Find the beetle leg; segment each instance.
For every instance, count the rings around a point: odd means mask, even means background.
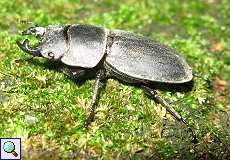
[[[76,80],[77,80],[81,77],[83,77],[86,73],[85,69],[77,68],[71,68],[63,66],[60,68],[59,67],[60,71],[61,71],[66,75]]]
[[[89,115],[86,121],[85,125],[86,129],[94,119],[96,107],[97,102],[100,91],[101,85],[102,87],[102,83],[101,81],[104,76],[104,71],[101,70],[97,73],[93,89],[92,98],[92,99],[90,107],[90,111],[91,110]]]
[[[185,124],[190,131],[191,131],[192,135],[192,142],[195,143],[196,141],[196,135],[195,133],[188,123],[169,105],[165,100],[158,95],[156,91],[146,86],[142,86],[143,88],[146,92],[146,94],[147,94],[153,97],[156,102],[160,104],[164,107],[165,107],[168,112],[177,120]]]

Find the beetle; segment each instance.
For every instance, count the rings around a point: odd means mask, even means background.
[[[101,86],[105,82],[102,80],[109,78],[115,78],[121,81],[139,85],[140,87],[144,89],[145,93],[150,96],[158,103],[165,107],[168,112],[177,120],[185,124],[192,133],[192,141],[196,142],[196,134],[186,121],[161,97],[156,93],[158,92],[150,87],[151,82],[167,84],[181,84],[192,81],[193,76],[191,67],[187,63],[183,57],[174,49],[145,37],[121,30],[109,30],[105,28],[97,26],[82,24],[74,24],[70,25],[50,25],[46,27],[33,26],[28,28],[22,32],[22,35],[33,35],[40,39],[38,46],[33,48],[27,38],[22,42],[18,41],[16,42],[20,49],[33,56],[42,57],[55,61],[59,61],[65,67],[62,67],[66,74],[76,79],[81,79],[86,76],[90,75],[95,78],[92,96],[91,111],[86,121],[86,127],[93,121],[96,107],[96,104]]]

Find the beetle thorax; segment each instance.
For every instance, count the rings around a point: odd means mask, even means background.
[[[68,49],[67,44],[67,39],[65,31],[65,27],[58,27],[52,26],[47,28],[45,34],[43,35],[40,47],[42,56],[49,59],[59,60],[66,53]]]

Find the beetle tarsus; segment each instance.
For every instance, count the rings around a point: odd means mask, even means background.
[[[190,140],[194,143],[197,143],[196,135],[194,131],[193,130],[185,120],[186,119],[181,118],[182,123],[184,123],[190,131],[192,134],[192,140]]]
[[[151,88],[150,88],[146,86],[142,86],[142,88],[147,92],[145,93],[153,97],[156,102],[160,104],[164,107],[165,107],[168,112],[177,120],[180,121],[185,124],[190,131],[191,131],[192,135],[192,142],[195,143],[196,143],[197,139],[196,140],[196,135],[192,128],[190,126],[176,111],[163,99],[158,95],[156,91]]]
[[[95,112],[98,98],[99,96],[100,90],[102,83],[101,85],[101,80],[104,75],[103,71],[100,70],[97,74],[94,85],[93,89],[92,100],[91,104],[90,109],[91,110],[89,115],[87,119],[85,124],[85,128],[89,128],[88,127],[91,123],[92,122],[93,122],[95,116]]]

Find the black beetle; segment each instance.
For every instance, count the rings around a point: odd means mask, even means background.
[[[76,79],[80,79],[90,74],[94,76],[95,81],[92,98],[91,111],[86,123],[86,127],[93,120],[98,94],[102,83],[104,79],[114,77],[125,82],[137,84],[142,87],[147,94],[154,98],[156,102],[162,105],[179,121],[185,123],[192,133],[192,141],[194,142],[196,138],[195,132],[191,129],[186,121],[164,100],[159,96],[155,90],[149,87],[151,82],[174,84],[181,84],[191,81],[193,77],[192,70],[186,62],[184,58],[181,56],[173,49],[144,37],[138,36],[131,33],[119,30],[109,30],[98,26],[79,24],[74,25],[55,25],[46,27],[31,27],[22,32],[22,35],[34,35],[41,40],[39,44],[36,48],[31,47],[28,39],[25,39],[23,43],[17,41],[17,45],[25,52],[34,56],[43,57],[52,60],[59,61],[65,66],[64,71],[70,76]]]

